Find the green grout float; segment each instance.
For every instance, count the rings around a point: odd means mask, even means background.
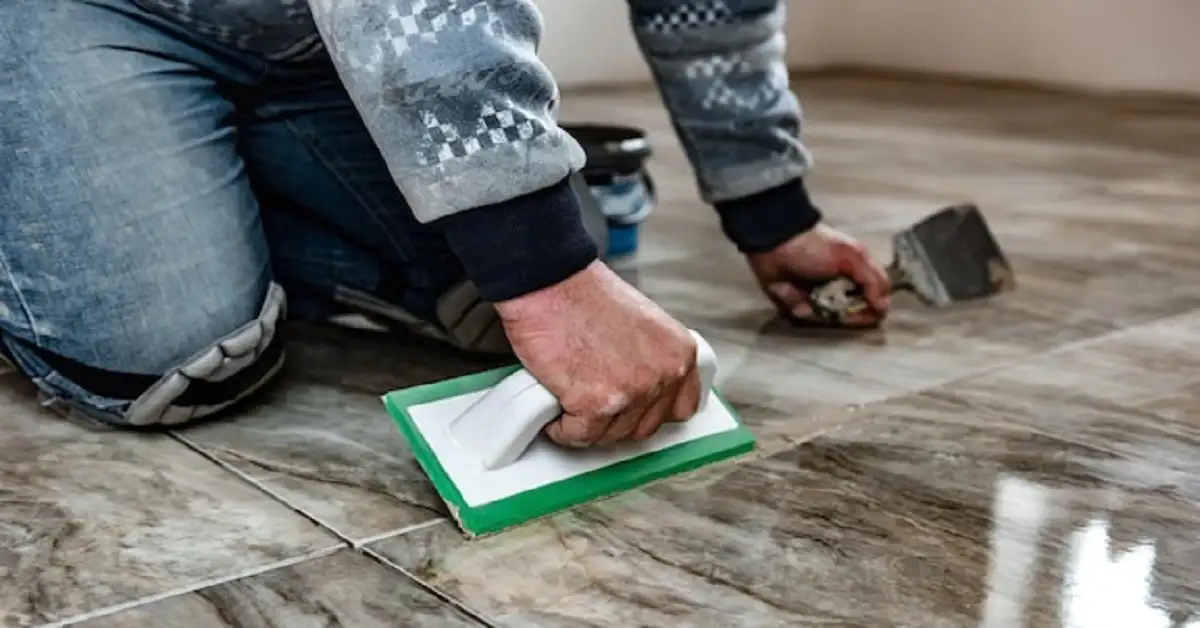
[[[648,440],[609,447],[574,450],[557,447],[542,435],[543,428],[562,413],[556,398],[527,371],[515,365],[385,394],[384,403],[437,491],[468,538],[488,535],[583,504],[751,451],[756,439],[714,387],[718,367],[716,355],[704,338],[692,331],[697,344],[697,362],[705,392],[698,412],[686,422],[667,424]]]

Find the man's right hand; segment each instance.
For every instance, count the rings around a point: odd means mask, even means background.
[[[598,261],[556,285],[495,305],[515,353],[527,370],[558,398],[564,414],[546,428],[547,436],[562,446],[582,447],[649,438],[666,422],[688,420],[696,411],[703,393],[696,363],[696,344],[688,329]]]

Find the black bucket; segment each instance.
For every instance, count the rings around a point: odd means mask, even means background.
[[[604,214],[608,229],[606,258],[615,258],[635,253],[638,247],[638,228],[652,210],[656,200],[654,183],[645,166],[652,152],[647,134],[643,130],[627,126],[588,124],[562,126],[584,149],[587,160],[581,174],[593,198]]]

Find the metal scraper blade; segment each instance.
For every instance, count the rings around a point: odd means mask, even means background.
[[[892,270],[898,283],[932,306],[944,307],[958,302],[983,298],[1016,288],[1013,270],[977,206],[970,203],[948,207],[928,217],[894,237],[895,259]]]

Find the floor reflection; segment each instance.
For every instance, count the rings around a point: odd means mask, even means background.
[[[1154,594],[1153,585],[1158,553],[1155,540],[1144,539],[1122,544],[1112,536],[1112,522],[1106,517],[1096,517],[1072,533],[1067,544],[1067,572],[1062,591],[1062,612],[1064,628],[1136,627],[1141,628],[1200,628],[1200,621],[1172,618],[1172,614]]]
[[[1081,490],[1053,488],[1012,476],[999,479],[996,490],[988,582],[989,595],[982,611],[981,628],[1007,628],[1021,626],[1043,626],[1061,628],[1200,628],[1200,616],[1192,573],[1198,566],[1188,557],[1200,543],[1192,529],[1156,518],[1153,510],[1125,505],[1138,496],[1102,489],[1091,491],[1081,499]],[[1170,573],[1182,566],[1189,573]],[[1107,503],[1111,508],[1095,507]]]

